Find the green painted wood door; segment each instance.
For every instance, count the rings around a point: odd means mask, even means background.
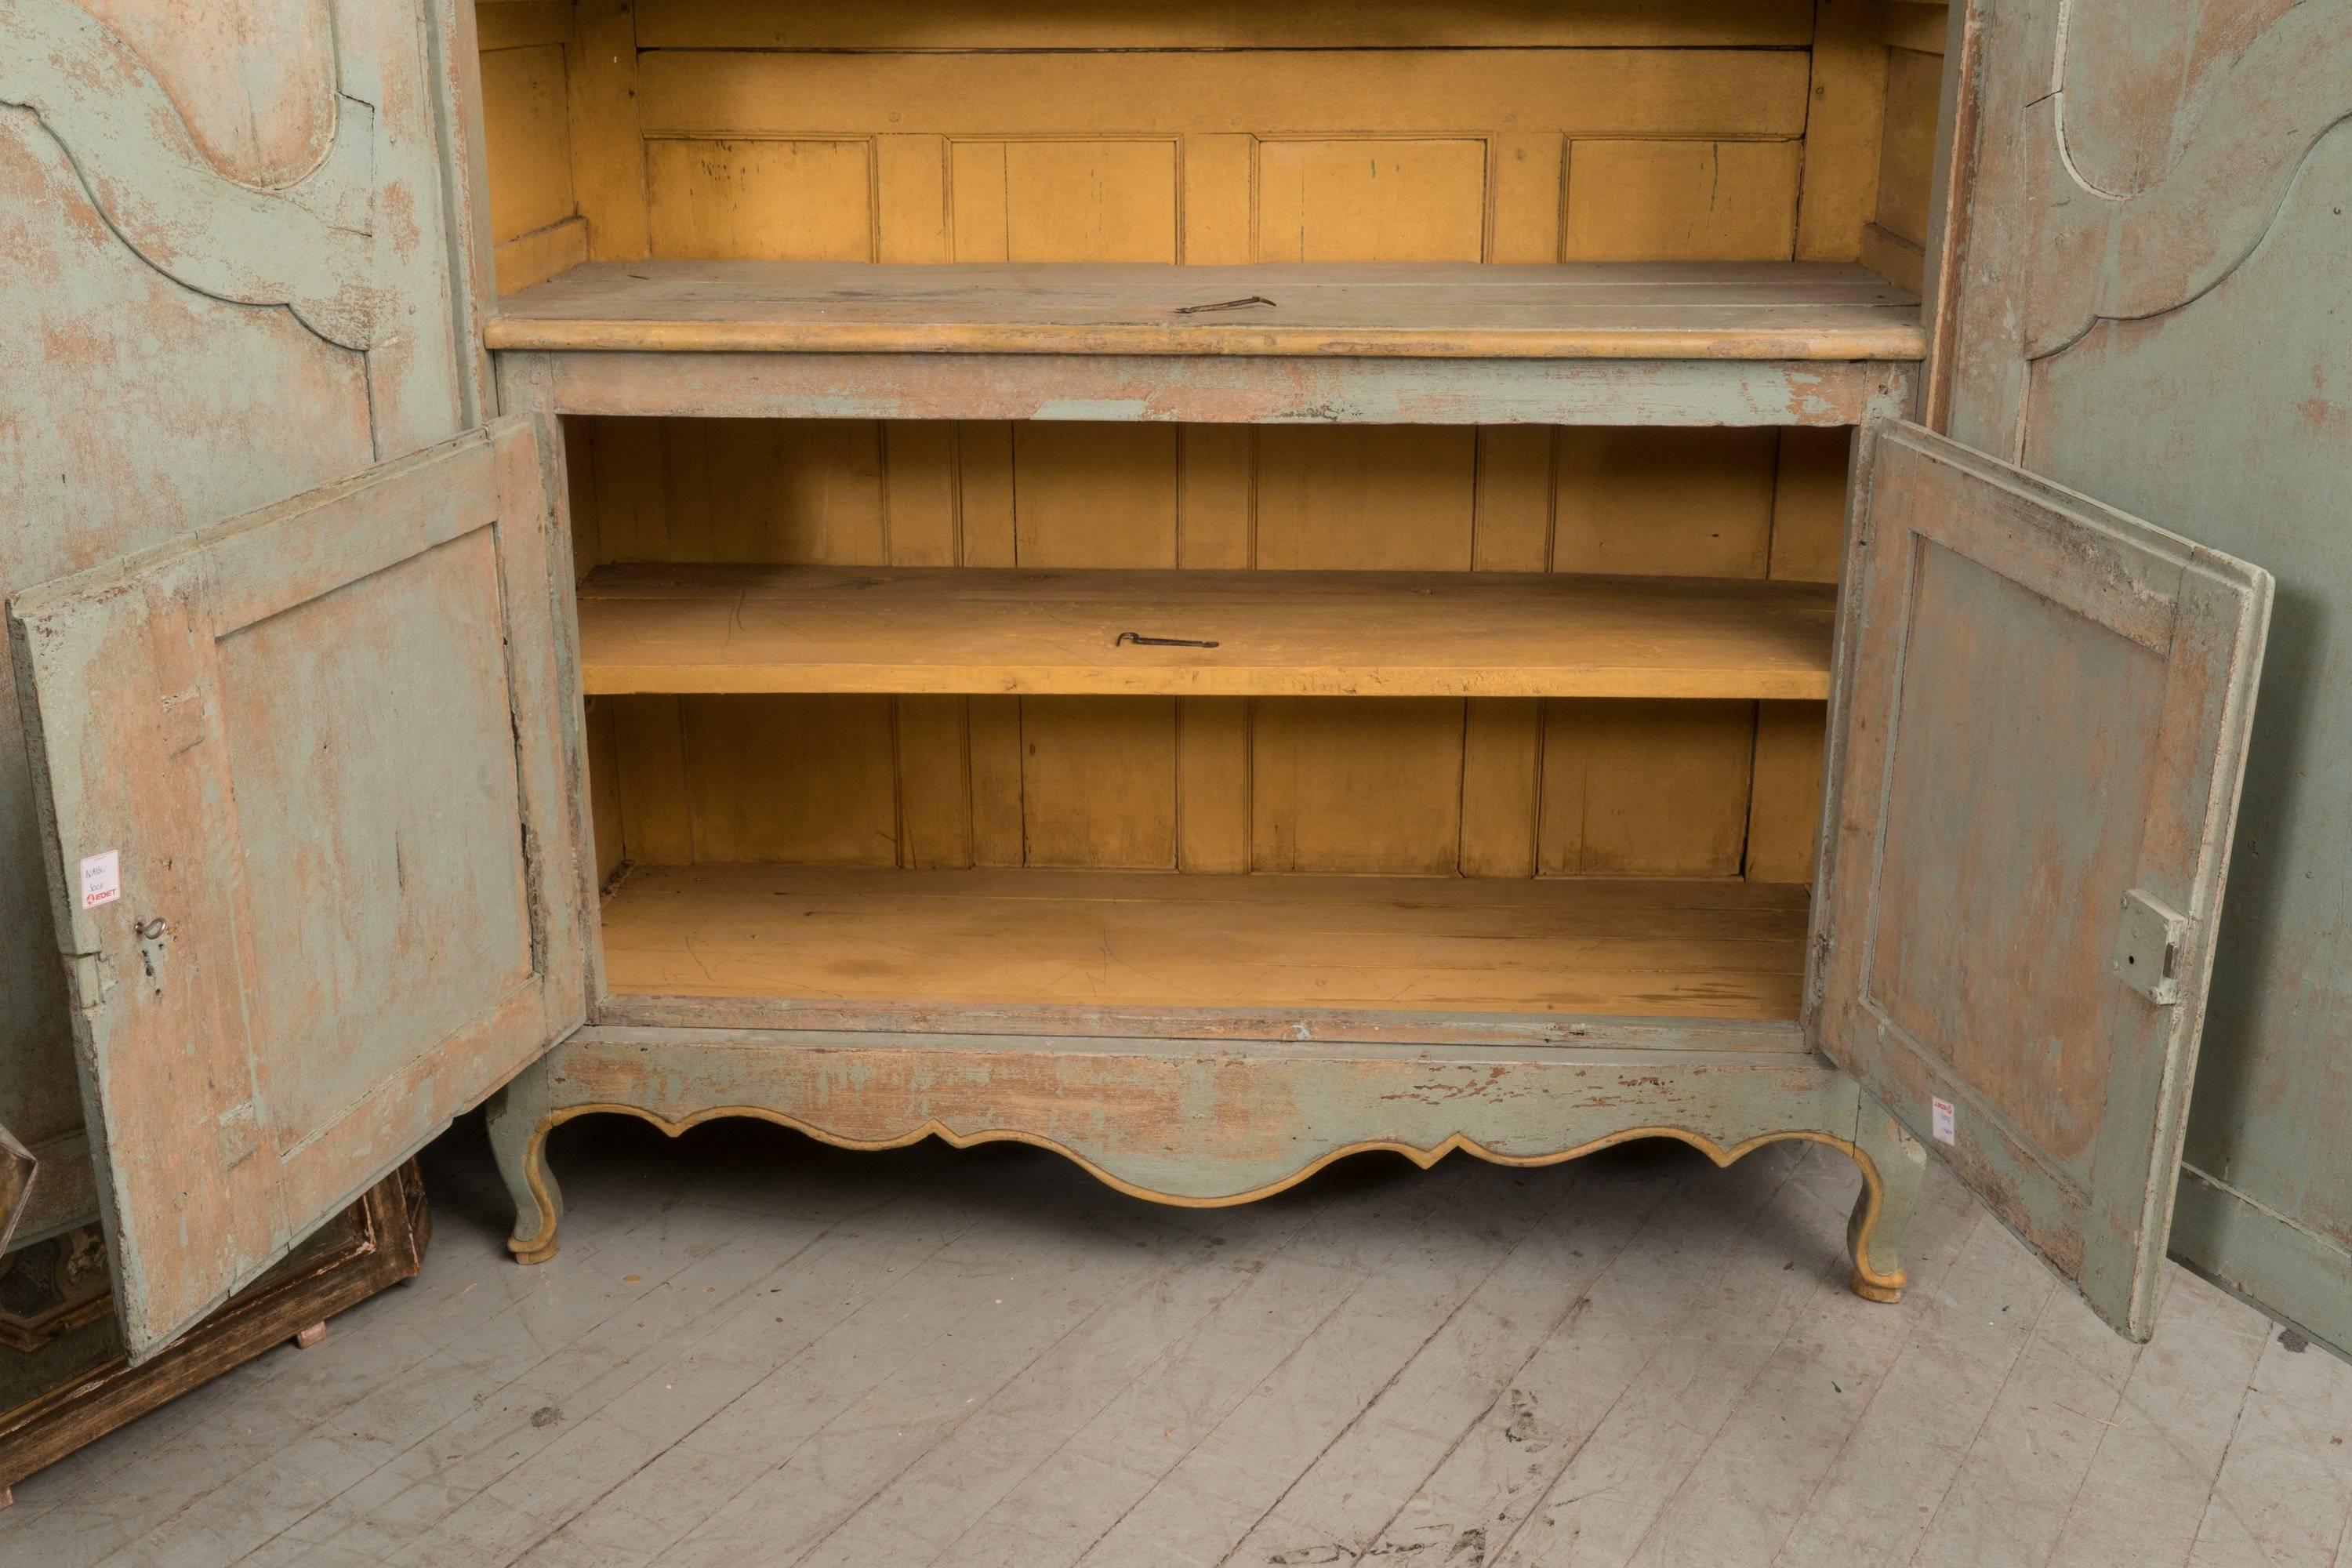
[[[2277,577],[2277,597],[2202,1049],[2190,1103],[2172,1244],[2174,1256],[2239,1295],[2352,1357],[2352,0],[2242,0],[2180,7],[2114,0],[1978,0],[1964,8],[1972,102],[1951,145],[1953,206],[1938,310],[1945,342],[1931,425],[2209,546],[2259,561]]]
[[[1856,479],[1835,687],[1811,1026],[1821,1047],[1852,1072],[2111,1323],[2137,1340],[2149,1334],[2273,585],[2266,574],[1906,422],[1867,430]]]
[[[134,1361],[153,1352],[265,1269],[583,1018],[588,905],[577,816],[580,706],[569,658],[568,563],[553,426],[520,416],[219,527],[29,590],[10,604],[9,629],[35,772],[57,926],[66,955],[124,1334]]]

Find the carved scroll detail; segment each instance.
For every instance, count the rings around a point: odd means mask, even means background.
[[[164,275],[198,292],[237,303],[286,307],[320,336],[344,348],[366,349],[379,306],[373,282],[373,110],[340,97],[334,142],[319,170],[282,193],[257,190],[223,176],[203,157],[163,85],[137,55],[97,20],[65,0],[0,0],[0,104],[29,109],[65,151],[95,206],[122,242]]]
[[[2203,295],[2243,263],[2273,226],[2294,177],[2321,137],[2352,116],[2352,0],[2308,0],[2263,32],[2242,55],[2198,123],[2180,157],[2154,187],[2124,198],[2097,189],[2076,169],[2067,141],[2067,91],[2059,90],[2032,110],[2031,143],[2041,149],[2046,218],[2032,271],[2026,338],[2028,358],[2045,358],[2079,339],[2098,320],[2136,320],[2174,310]],[[2056,79],[2063,81],[2066,35],[2061,26]]]

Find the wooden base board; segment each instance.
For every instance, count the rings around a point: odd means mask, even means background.
[[[1788,1020],[1798,1016],[1808,901],[1804,888],[1717,881],[1208,875],[1039,869],[915,871],[709,865],[635,868],[603,907],[606,984],[615,994],[1229,1008],[1318,1008]]]
[[[1454,1152],[1511,1165],[1549,1165],[1637,1137],[1675,1138],[1726,1165],[1763,1143],[1792,1138],[1824,1142],[1854,1157],[1864,1182],[1849,1230],[1858,1292],[1893,1300],[1904,1284],[1898,1249],[1924,1175],[1924,1152],[1842,1072],[1818,1056],[1492,1047],[1254,1044],[1244,1052],[1222,1043],[1109,1038],[887,1035],[771,1030],[591,1028],[573,1035],[491,1101],[488,1131],[518,1211],[510,1250],[523,1262],[553,1256],[562,1199],[546,1161],[546,1136],[564,1120],[602,1111],[638,1115],[675,1135],[715,1117],[758,1116],[845,1148],[880,1150],[938,1137],[958,1147],[1010,1140],[1053,1150],[1130,1196],[1181,1206],[1219,1206],[1258,1200],[1302,1182],[1334,1161],[1373,1150],[1400,1153],[1425,1168]]]

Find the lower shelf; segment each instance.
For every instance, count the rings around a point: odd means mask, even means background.
[[[707,865],[635,868],[603,908],[607,985],[614,994],[955,1004],[1342,1009],[1791,1020],[1798,1016],[1808,903],[1806,889],[1721,881],[1532,879],[1218,875],[1035,869],[914,871]]]

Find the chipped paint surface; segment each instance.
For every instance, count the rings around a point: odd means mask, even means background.
[[[2352,613],[2352,5],[2343,0],[2239,0],[2189,8],[2147,7],[2117,0],[2035,0],[1989,11],[1983,22],[1981,120],[1955,316],[1953,434],[2275,574],[2278,598],[2215,949],[2216,974],[2187,1123],[2175,1254],[2341,1348],[2352,1345],[2352,1165],[2336,1155],[2352,1102],[2352,865],[2340,847],[2352,837],[2352,711],[2340,698],[2352,675],[2339,628]]]
[[[588,1027],[516,1079],[491,1105],[490,1133],[518,1211],[512,1250],[527,1263],[553,1256],[562,1196],[543,1155],[547,1129],[572,1115],[625,1110],[675,1133],[716,1116],[758,1115],[846,1148],[891,1149],[935,1136],[959,1147],[1007,1139],[1052,1149],[1129,1194],[1184,1206],[1218,1206],[1257,1200],[1306,1180],[1335,1160],[1372,1149],[1398,1152],[1425,1167],[1455,1152],[1513,1165],[1554,1163],[1633,1137],[1674,1137],[1727,1164],[1764,1143],[1792,1137],[1827,1142],[1856,1157],[1864,1177],[1853,1223],[1858,1292],[1888,1300],[1901,1292],[1900,1245],[1925,1167],[1918,1147],[1861,1094],[1854,1081],[1815,1056],[1706,1052],[1703,1028],[1686,1050],[1640,1052],[1504,1047],[1310,1046],[1088,1037],[1024,1037]]]
[[[2143,1340],[2151,1327],[2179,1123],[2212,961],[2211,918],[2221,895],[2272,590],[2267,575],[1906,423],[1876,432],[1848,535],[1860,541],[1844,610],[1843,655],[1833,706],[1848,727],[1832,784],[1827,858],[1815,914],[1824,941],[1819,1042],[1918,1135],[1940,1098],[1961,1111],[1949,1158],[1973,1188],[2118,1329]],[[2158,1005],[2111,972],[2119,910],[2134,889],[2193,916],[2180,957],[2177,1004]]]
[[[0,1],[0,595],[153,546],[455,433],[474,413],[454,321],[466,291],[453,286],[441,168],[446,80],[430,68],[427,35],[452,16],[404,7],[350,7],[331,28],[326,0],[237,0],[220,5]],[[24,1234],[34,1237],[96,1216],[99,1198],[72,1059],[66,987],[47,916],[32,790],[16,704],[0,705],[0,1120],[35,1142],[45,1166]],[[165,939],[161,973],[167,983],[184,954]],[[0,685],[14,685],[12,655],[0,648]],[[133,868],[124,901],[142,891]]]

